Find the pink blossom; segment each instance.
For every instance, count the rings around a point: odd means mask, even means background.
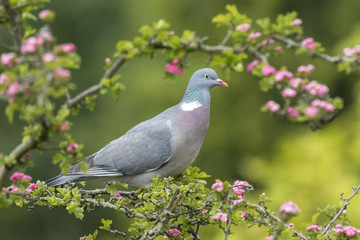
[[[262,69],[262,73],[264,76],[268,76],[276,73],[276,70],[273,66],[269,65],[265,65]]]
[[[217,182],[212,185],[212,189],[214,189],[218,192],[222,192],[223,188],[223,182]]]
[[[11,96],[16,95],[20,88],[20,84],[17,82],[15,82],[11,84],[7,90],[7,94]]]
[[[120,198],[121,196],[119,192],[115,192],[114,195],[115,198]]]
[[[266,240],[274,240],[274,237],[273,236],[269,236],[264,239]]]
[[[321,108],[329,112],[333,112],[335,109],[335,108],[332,103],[325,101],[323,101],[319,99],[316,99],[311,102],[311,106]]]
[[[308,38],[304,39],[301,43],[301,47],[306,48],[311,50],[315,50],[316,46],[316,45],[313,38]]]
[[[282,91],[282,95],[285,99],[285,97],[291,97],[289,98],[296,96],[297,92],[297,91],[291,88],[286,88]]]
[[[262,34],[260,32],[256,32],[254,33],[250,33],[249,35],[249,39],[255,39],[261,37]]]
[[[241,213],[240,217],[245,218],[248,216],[248,212],[246,211],[245,211]]]
[[[71,152],[79,148],[79,145],[75,143],[76,144],[71,144],[73,143],[69,144],[66,148],[66,151],[69,152]]]
[[[238,195],[238,199],[233,200],[233,204],[234,206],[242,202],[246,199],[244,196],[240,195]]]
[[[243,181],[237,180],[235,181],[233,186],[234,186],[241,188],[246,188],[251,186],[247,181]]]
[[[168,73],[172,74],[176,74],[180,75],[183,74],[183,68],[179,67],[178,65],[180,64],[180,60],[176,59],[174,59],[171,64],[166,64],[165,68]]]
[[[110,63],[111,61],[111,59],[110,58],[106,58],[105,61],[105,63]]]
[[[67,123],[62,124],[60,125],[60,129],[61,131],[65,131],[65,130],[69,129],[69,124]]]
[[[300,112],[295,108],[293,107],[289,107],[288,106],[287,111],[291,118],[292,116],[293,118],[296,117],[300,116]]]
[[[10,78],[9,76],[3,73],[4,74],[0,74],[0,85],[5,85],[9,82]]]
[[[341,224],[338,224],[335,226],[336,227],[332,229],[334,233],[339,233],[343,232],[343,226]]]
[[[283,80],[285,77],[289,79],[293,78],[293,74],[290,72],[286,70],[280,70],[278,71],[277,71],[274,78],[276,82],[278,82],[283,81]]]
[[[326,85],[317,83],[318,82],[314,80],[303,86],[304,89],[308,91],[311,95],[317,95],[321,97],[323,97],[329,90],[329,89]]]
[[[47,31],[41,31],[39,35],[40,36],[45,40],[47,41],[51,41],[53,40],[53,36],[51,32]]]
[[[23,54],[32,53],[36,51],[37,47],[43,44],[44,43],[44,39],[40,36],[38,37],[30,37],[25,40],[21,49],[21,53]]]
[[[288,227],[294,229],[295,226],[294,223],[290,223],[289,222]]]
[[[11,186],[11,193],[16,193],[20,190],[16,187],[14,186]]]
[[[275,46],[274,50],[275,48],[275,51],[280,52],[282,51],[282,46],[278,46],[280,45],[276,46]]]
[[[315,67],[311,64],[307,64],[309,65],[302,65],[298,67],[297,72],[301,73],[302,72],[311,72],[315,70]]]
[[[45,62],[52,62],[56,60],[57,58],[54,54],[50,53],[46,53],[42,55],[42,60]]]
[[[271,111],[271,112],[275,112],[279,110],[280,109],[280,105],[274,101],[271,100],[269,101],[265,104],[265,107]]]
[[[220,220],[222,222],[227,222],[227,214],[219,212],[215,215],[214,215],[212,219],[215,220]]]
[[[357,234],[358,232],[359,234],[359,230],[351,226],[345,226],[347,227],[343,227],[342,231],[344,232],[346,236],[351,237]]]
[[[266,46],[275,42],[274,41],[271,37],[270,39],[265,40],[262,42],[262,46]]]
[[[251,27],[251,25],[246,23],[242,24],[241,24],[236,27],[236,30],[243,32],[244,32],[248,31]]]
[[[1,62],[2,64],[7,66],[9,67],[13,66],[14,58],[15,58],[15,54],[13,53],[2,53],[0,59],[1,57]]]
[[[27,190],[28,193],[30,194],[33,189],[37,189],[39,187],[38,184],[31,183]]]
[[[60,67],[56,68],[53,72],[53,74],[55,77],[59,77],[65,79],[69,79],[71,76],[71,72],[68,70],[64,69]]]
[[[288,202],[286,202],[281,205],[279,209],[280,212],[288,214],[297,214],[301,212],[301,210],[299,208],[294,202],[290,201]]]
[[[171,229],[169,232],[171,233],[173,237],[177,237],[179,235],[180,231],[177,229]]]
[[[202,210],[202,213],[205,214],[207,213],[207,210],[203,209],[205,210]]]
[[[163,239],[169,238],[168,237],[165,233],[163,236]]]
[[[304,22],[300,19],[298,18],[294,20],[291,22],[292,27],[293,26],[298,25],[300,25]]]
[[[311,231],[321,231],[322,229],[317,225],[310,225],[310,226],[306,228],[306,230]]]
[[[31,181],[32,179],[32,177],[21,172],[14,172],[10,178],[11,181],[15,183],[16,182],[21,181],[22,179]]]
[[[261,62],[257,59],[253,60],[252,62],[247,65],[247,70],[248,72],[252,72],[252,70]]]
[[[38,15],[39,20],[40,19],[44,19],[48,17],[54,13],[50,10],[48,9],[44,9],[46,10],[42,10]]]
[[[315,117],[317,114],[319,109],[316,107],[310,106],[305,109],[305,114],[309,117]]]
[[[60,45],[62,52],[67,53],[72,52],[77,50],[77,47],[72,43],[65,43]]]
[[[343,51],[344,56],[349,56],[347,57],[352,56],[356,53],[355,49],[348,48],[344,48]]]
[[[31,152],[26,152],[23,156],[26,158],[31,158],[32,155]],[[31,180],[31,179],[30,178],[30,180]]]
[[[298,88],[298,87],[302,81],[302,79],[300,78],[291,78],[289,81],[289,85],[290,83],[291,87],[295,89]]]

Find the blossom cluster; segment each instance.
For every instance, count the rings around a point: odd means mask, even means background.
[[[180,67],[180,63],[181,63],[179,59],[175,59],[173,60],[172,60],[171,64],[166,64],[165,68],[166,72],[170,73],[171,74],[175,74],[179,75],[183,74],[183,69],[184,68]]]
[[[284,203],[280,206],[279,211],[280,212],[286,214],[292,214],[292,215],[301,213],[301,211],[299,207],[294,202],[290,201]]]
[[[337,234],[343,233],[347,236],[350,237],[354,236],[359,233],[360,233],[360,230],[357,229],[351,226],[343,226],[340,224],[338,224],[332,229],[334,233],[339,233]]]
[[[14,172],[10,178],[11,181],[15,183],[18,182],[19,182],[24,179],[25,180],[31,181],[32,179],[32,177],[21,172]]]

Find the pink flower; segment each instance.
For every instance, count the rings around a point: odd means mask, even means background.
[[[248,213],[249,212],[245,211],[241,213],[240,217],[245,218],[247,217]]]
[[[294,20],[291,22],[292,27],[293,26],[298,25],[300,25],[304,22],[300,19],[298,18]]]
[[[274,101],[271,100],[269,101],[265,104],[265,107],[271,111],[271,112],[275,112],[279,110],[280,109],[280,105]]]
[[[289,79],[293,78],[293,74],[290,72],[286,70],[280,70],[278,71],[277,71],[274,78],[276,82],[278,82],[283,81],[283,80],[285,77]]]
[[[39,35],[40,36],[45,40],[47,41],[51,41],[53,40],[53,36],[51,32],[47,31],[41,31]]]
[[[59,77],[65,79],[69,79],[71,76],[71,72],[68,70],[64,69],[60,67],[56,68],[53,72],[53,74],[55,77]]]
[[[314,80],[303,86],[304,89],[308,91],[311,95],[317,95],[321,97],[323,97],[329,90],[329,89],[326,85],[317,83],[315,80]]]
[[[343,51],[344,56],[349,56],[347,57],[352,56],[356,53],[355,49],[348,48],[344,48]]]
[[[9,67],[13,66],[14,58],[15,58],[15,54],[13,53],[2,53],[0,59],[1,57],[1,62],[2,64],[7,66]]]
[[[72,43],[65,43],[60,45],[62,52],[67,53],[72,52],[77,50],[77,47]]]
[[[52,19],[54,14],[53,11],[52,11],[48,9],[44,9],[46,10],[42,10],[38,15],[38,18],[42,20],[46,20],[46,19],[51,17]]]
[[[295,89],[298,88],[298,87],[302,81],[302,79],[300,78],[291,78],[289,81],[289,85],[290,83],[291,87]]]
[[[279,46],[275,46],[274,50],[275,48],[275,51],[280,52],[282,51],[282,47],[278,45]]]
[[[69,144],[66,149],[67,152],[71,152],[79,148],[79,145],[75,143],[76,144]]]
[[[233,200],[233,204],[234,206],[244,201],[245,199],[246,198],[241,195],[238,195],[238,198],[240,199],[237,199]]]
[[[329,112],[333,112],[335,109],[335,108],[332,103],[325,101],[323,101],[319,99],[316,99],[311,102],[311,106],[324,109],[325,110]]]
[[[9,76],[3,73],[4,74],[0,74],[0,85],[5,85],[9,82],[10,78]]]
[[[346,236],[351,237],[357,234],[358,232],[359,234],[359,230],[351,226],[345,226],[347,227],[343,227],[342,231],[344,232]]]
[[[22,179],[31,181],[32,179],[32,177],[21,172],[14,172],[10,178],[11,181],[15,183],[16,182],[21,181]]]
[[[163,239],[169,238],[168,237],[165,233],[163,236]]]
[[[203,209],[205,210],[202,210],[202,213],[205,214],[207,213],[207,210]]]
[[[286,88],[282,91],[282,95],[285,99],[285,97],[291,97],[289,98],[296,96],[297,92],[297,91],[291,88]]]
[[[279,211],[283,213],[290,214],[298,214],[302,211],[299,208],[294,202],[290,201],[288,202],[286,202],[280,206]]]
[[[300,112],[295,108],[293,107],[289,107],[288,106],[287,111],[291,118],[292,116],[293,118],[296,117],[300,116]]]
[[[310,106],[305,109],[305,114],[309,117],[315,117],[317,114],[319,109],[316,107]]]
[[[315,70],[315,67],[311,64],[307,64],[309,65],[304,66],[306,65],[302,65],[298,67],[297,72],[301,73],[302,72],[311,72]]]
[[[7,90],[7,94],[11,96],[15,95],[19,90],[20,86],[21,85],[17,82],[15,82],[11,84]]]
[[[42,55],[42,60],[45,62],[52,62],[56,60],[57,58],[54,54],[50,53],[46,53]]]
[[[16,193],[20,190],[16,187],[14,186],[11,186],[11,193]]]
[[[212,189],[214,189],[218,192],[222,192],[223,188],[223,182],[217,182],[212,185]]]
[[[248,72],[252,72],[252,70],[261,62],[257,59],[253,60],[252,62],[247,65],[247,70]]]
[[[183,74],[183,68],[179,67],[178,65],[180,64],[180,60],[176,59],[174,59],[171,64],[166,64],[165,68],[168,73],[172,74],[176,74],[180,75]]]
[[[170,232],[171,233],[173,237],[177,237],[179,235],[180,231],[176,229],[171,229]]]
[[[317,225],[310,225],[310,226],[306,228],[306,230],[311,231],[321,231],[322,229]]]
[[[264,239],[266,240],[274,240],[274,237],[273,236],[269,236]]]
[[[243,181],[237,180],[235,181],[233,186],[235,186],[241,188],[245,188],[250,187],[250,185],[247,181]]]
[[[268,76],[276,73],[276,70],[273,66],[269,65],[265,65],[262,69],[262,73],[264,76]]]
[[[339,233],[343,232],[343,226],[341,224],[338,224],[335,226],[336,227],[332,229],[334,233]]]
[[[215,215],[214,215],[212,219],[215,220],[220,220],[222,222],[227,222],[227,214],[219,212]]]
[[[294,229],[295,226],[294,223],[290,223],[289,222],[288,227]]]
[[[249,35],[249,39],[255,39],[261,37],[262,34],[260,32],[256,32],[254,33],[250,33]]]
[[[316,45],[313,38],[308,38],[304,39],[301,43],[301,47],[306,48],[311,50],[315,50],[316,46]]]
[[[33,189],[37,189],[39,187],[38,184],[31,183],[27,190],[28,193],[30,194]]]
[[[43,44],[44,43],[44,39],[40,36],[41,37],[30,37],[25,40],[21,49],[21,53],[23,54],[32,53],[36,51],[37,47]]]
[[[115,198],[120,198],[121,196],[119,192],[115,192],[114,195]]]
[[[106,58],[105,61],[105,63],[110,63],[111,61],[111,59],[110,58]]]
[[[251,27],[251,25],[246,23],[242,24],[241,24],[236,27],[236,30],[243,32],[244,32],[248,31]]]
[[[60,125],[60,130],[63,131],[67,130],[69,128],[69,124],[67,123],[63,123],[65,124]]]

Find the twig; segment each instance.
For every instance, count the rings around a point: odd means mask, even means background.
[[[350,200],[356,195],[357,195],[360,189],[360,185],[357,185],[359,186],[353,188],[353,192],[354,191],[350,197],[346,199],[343,198],[343,192],[340,197],[344,202],[343,206],[341,208],[333,218],[324,229],[322,233],[322,235],[323,235],[327,236],[331,227],[334,223],[335,222],[350,203]]]

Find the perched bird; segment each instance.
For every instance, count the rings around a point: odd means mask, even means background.
[[[84,173],[78,163],[74,163],[68,170],[67,175],[59,175],[45,182],[47,186],[56,186],[64,184],[68,182],[74,182],[92,179],[103,179],[107,181],[117,181],[137,186],[144,187],[150,186],[150,178],[160,174],[162,177],[178,175],[191,165],[197,156],[204,140],[209,123],[210,105],[210,89],[215,86],[220,86],[229,87],[224,81],[220,80],[215,71],[209,68],[197,70],[191,77],[183,98],[179,104],[169,108],[156,116],[135,126],[122,136],[112,141],[99,151],[81,160],[89,165],[89,169]]]

